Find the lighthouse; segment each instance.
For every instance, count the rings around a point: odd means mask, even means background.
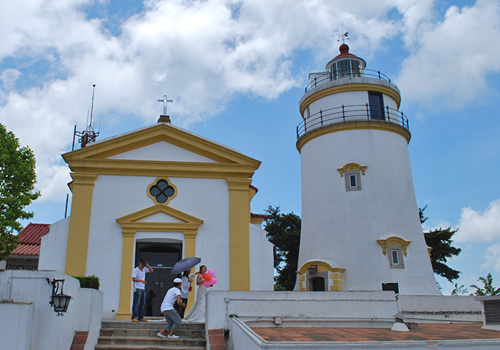
[[[301,291],[374,291],[389,290],[406,295],[441,295],[433,274],[429,253],[422,230],[414,190],[408,147],[411,137],[408,118],[400,110],[401,94],[397,86],[381,72],[367,69],[365,60],[350,53],[348,45],[344,43],[339,48],[340,54],[327,63],[325,72],[311,73],[304,94],[299,103],[302,120],[297,127],[297,148],[301,155],[302,191],[302,224],[296,290]]]

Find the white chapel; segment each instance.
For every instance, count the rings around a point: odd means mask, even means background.
[[[155,273],[147,274],[146,293],[154,293],[153,316],[160,313],[159,306],[165,293],[173,284],[172,266],[184,257],[196,256],[202,259],[201,263],[216,271],[218,282],[214,289],[223,290],[273,290],[273,248],[261,226],[264,216],[250,213],[250,203],[257,190],[252,184],[252,176],[261,163],[235,150],[204,138],[171,124],[168,116],[162,115],[157,124],[90,144],[62,155],[71,170],[72,181],[69,185],[72,192],[71,216],[51,225],[50,233],[43,237],[39,265],[39,270],[57,270],[73,276],[98,275],[103,296],[103,319],[130,319],[132,298],[132,270],[141,257],[147,258]],[[193,288],[191,300],[195,297]]]

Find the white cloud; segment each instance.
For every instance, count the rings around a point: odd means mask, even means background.
[[[12,89],[16,81],[22,73],[19,70],[15,69],[6,69],[0,73],[0,79],[3,83],[4,89],[8,90]]]
[[[305,75],[295,73],[294,54],[300,50],[311,50],[320,67],[338,53],[336,39],[342,23],[351,34],[351,44],[359,55],[370,56],[379,49],[383,40],[401,35],[413,53],[404,63],[399,82],[409,100],[440,98],[465,101],[477,95],[486,86],[485,73],[500,71],[500,63],[496,59],[500,53],[499,4],[493,1],[480,0],[471,8],[450,8],[442,22],[434,24],[433,0],[334,1],[308,0],[290,2],[285,0],[209,0],[205,1],[171,0],[145,1],[143,11],[121,21],[120,35],[114,36],[102,25],[107,19],[88,19],[84,10],[89,6],[96,6],[92,0],[58,1],[21,0],[14,2],[2,2],[0,6],[0,37],[5,38],[0,47],[0,65],[3,87],[0,91],[0,120],[25,143],[35,149],[39,185],[43,195],[42,200],[58,197],[67,191],[65,181],[60,181],[64,167],[59,155],[69,149],[74,123],[82,125],[90,105],[91,85],[97,84],[95,109],[98,123],[102,121],[110,126],[124,118],[134,118],[144,123],[153,123],[162,109],[156,100],[166,94],[175,102],[168,109],[182,127],[209,118],[223,110],[234,94],[243,94],[272,100],[293,87],[302,86]],[[491,37],[476,35],[483,32],[491,33]],[[7,66],[6,59],[19,64]]]
[[[487,248],[486,253],[484,259],[484,263],[481,267],[487,268],[494,267],[492,268],[496,271],[500,271],[500,243],[496,243]]]
[[[478,212],[469,207],[462,208],[461,216],[459,220],[459,230],[454,236],[457,241],[492,242],[490,241],[500,240],[500,199],[497,199],[489,204],[484,213]]]
[[[486,92],[487,84],[486,79],[491,73],[500,73],[500,28],[498,24],[500,20],[500,2],[491,0],[478,0],[474,6],[460,8],[453,6],[448,9],[443,20],[434,24],[427,22],[420,16],[415,25],[412,21],[407,21],[405,41],[413,52],[402,64],[402,70],[400,75],[396,80],[405,93],[405,98],[411,101],[417,101],[421,104],[426,103],[429,108],[458,108],[473,100],[477,100],[480,95]]]
[[[175,101],[169,109],[182,126],[211,117],[222,110],[234,94],[246,94],[272,100],[293,87],[301,85],[302,76],[293,75],[293,53],[300,49],[313,50],[322,64],[336,54],[336,36],[343,22],[351,33],[356,33],[354,41],[367,52],[376,49],[382,40],[398,33],[398,24],[386,19],[387,12],[394,7],[393,1],[387,0],[375,3],[369,0],[355,2],[308,0],[291,2],[283,0],[269,2],[262,0],[242,1],[220,0],[198,1],[175,0],[167,1],[145,1],[143,12],[122,20],[121,33],[114,37],[103,25],[104,19],[88,19],[84,11],[87,6],[96,6],[91,0],[61,1],[15,1],[0,4],[0,37],[5,38],[0,47],[0,66],[3,71],[3,88],[0,92],[0,120],[19,137],[23,145],[31,146],[37,157],[38,186],[43,194],[41,200],[60,198],[67,192],[65,170],[59,154],[69,150],[74,123],[82,125],[89,108],[91,85],[97,84],[95,109],[98,122],[113,123],[124,115],[150,123],[154,122],[161,109],[156,100],[166,94]],[[6,58],[19,65],[5,66]],[[12,85],[17,80],[24,83]]]

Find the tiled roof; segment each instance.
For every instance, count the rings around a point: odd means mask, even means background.
[[[21,244],[41,244],[41,237],[48,233],[50,230],[50,224],[39,224],[29,223],[28,226],[23,229],[19,234]]]
[[[252,329],[261,337],[266,341],[277,342],[295,341],[300,342],[306,341],[311,342],[350,342],[351,345],[357,342],[373,342],[375,346],[380,341],[392,341],[396,342],[407,341],[428,341],[428,345],[434,345],[433,341],[446,340],[460,340],[469,341],[475,339],[500,339],[500,332],[493,330],[482,329],[482,324],[478,323],[470,324],[460,324],[459,323],[420,323],[417,328],[406,332],[393,331],[388,328],[354,328],[349,327],[345,328],[307,327],[302,328],[298,327],[253,327]]]
[[[17,255],[34,256],[38,256],[40,253],[40,244],[19,244],[19,246],[10,254],[13,255]]]
[[[251,213],[251,217],[254,218],[264,218],[264,220],[267,216],[263,214],[259,214]]]
[[[40,254],[41,237],[48,233],[50,230],[50,224],[39,224],[29,223],[19,234],[20,242],[19,246],[10,254],[13,255],[19,255],[36,256]]]

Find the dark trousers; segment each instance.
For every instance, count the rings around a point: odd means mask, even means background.
[[[144,317],[144,312],[146,296],[145,289],[137,289],[134,293],[132,312],[132,319],[137,318],[140,320]]]
[[[175,303],[174,306],[175,310],[177,311],[180,316],[181,319],[185,318],[184,317],[185,310],[186,308],[179,305],[180,304]],[[187,304],[188,299],[186,298],[181,298],[182,303]]]

